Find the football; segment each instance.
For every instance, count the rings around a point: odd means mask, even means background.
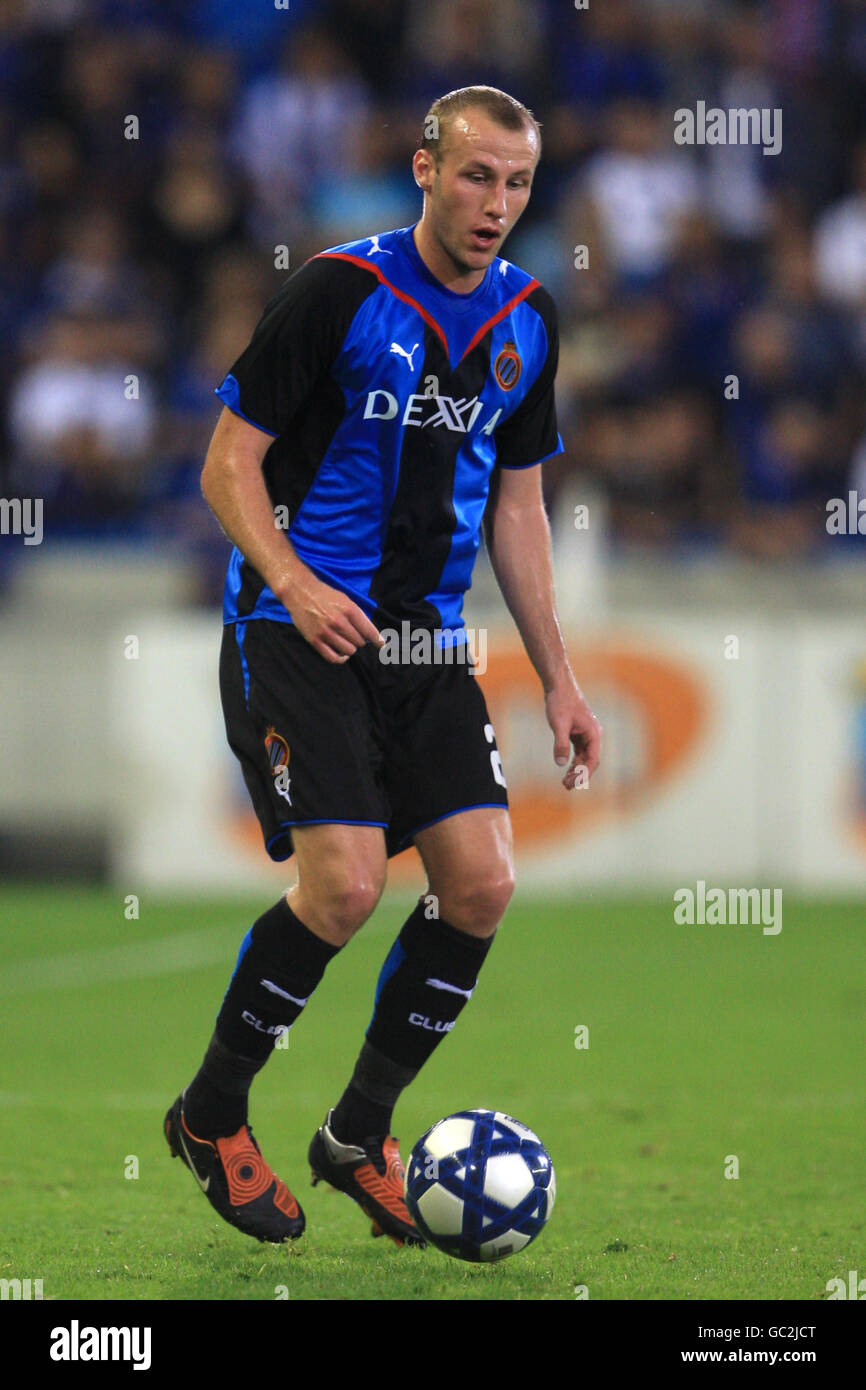
[[[541,1231],[552,1212],[555,1196],[555,1175],[551,1159],[536,1133],[503,1112],[484,1109],[459,1111],[437,1122],[414,1145],[406,1171],[405,1196],[412,1219],[426,1238],[439,1249],[456,1258],[474,1262],[497,1261],[526,1247]]]

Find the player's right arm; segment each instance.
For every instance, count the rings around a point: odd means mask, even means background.
[[[201,483],[203,494],[226,534],[291,614],[295,626],[321,656],[332,663],[342,663],[369,640],[380,647],[384,640],[372,622],[348,596],[319,580],[298,556],[285,532],[277,527],[261,466],[274,438],[224,407],[220,416],[205,461]]]

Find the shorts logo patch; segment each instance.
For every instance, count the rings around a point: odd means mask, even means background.
[[[272,726],[267,729],[265,740],[265,746],[267,753],[272,773],[275,777],[283,767],[288,765],[289,757],[289,749],[286,741]]]
[[[282,797],[291,805],[290,786],[290,780],[288,768],[289,760],[289,748],[286,740],[270,725],[265,736],[265,747],[271,771],[274,778],[274,788],[278,795]]]
[[[497,383],[503,391],[509,391],[515,386],[520,377],[522,370],[522,360],[517,350],[513,340],[507,340],[504,346],[495,359],[493,366],[494,375]]]

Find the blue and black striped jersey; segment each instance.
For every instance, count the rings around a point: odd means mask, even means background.
[[[463,596],[470,585],[493,468],[529,467],[561,451],[554,400],[558,339],[555,305],[547,291],[527,273],[498,257],[491,263],[481,284],[467,295],[446,289],[423,264],[408,226],[324,251],[296,270],[269,304],[249,344],[216,392],[232,411],[275,438],[262,464],[270,499],[289,519],[288,534],[299,556],[319,578],[348,594],[380,628],[401,624],[461,633]],[[236,548],[229,563],[224,606],[225,622],[261,616],[291,622],[290,615]]]

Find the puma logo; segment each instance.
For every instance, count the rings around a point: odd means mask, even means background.
[[[406,359],[410,370],[414,370],[412,361],[415,351],[419,345],[416,341],[409,353],[396,342],[392,342],[390,351],[399,355]]]

